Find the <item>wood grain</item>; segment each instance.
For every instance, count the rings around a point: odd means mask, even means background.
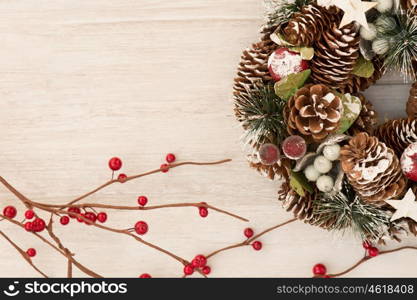
[[[202,168],[186,167],[104,190],[89,200],[131,206],[140,194],[147,195],[152,204],[204,201],[251,219],[250,226],[259,231],[290,218],[276,200],[277,183],[261,177],[247,167],[239,139],[242,132],[233,116],[230,98],[233,76],[242,50],[258,38],[257,31],[262,22],[262,2],[258,0],[138,0],[54,0],[5,0],[0,2],[0,34],[2,41],[0,52],[0,103],[1,153],[0,174],[33,200],[55,203],[65,202],[106,181],[110,175],[107,166],[108,158],[115,155],[122,157],[125,163],[123,171],[129,175],[158,167],[167,152],[174,152],[180,160],[212,160],[232,158],[233,162],[226,165]],[[237,249],[216,257],[210,262],[214,275],[223,277],[310,276],[311,265],[321,261],[333,272],[340,271],[354,262],[363,254],[360,243],[348,234],[343,237],[297,222],[261,238],[265,249],[258,253],[249,248]],[[241,240],[245,223],[211,212],[207,219],[200,219],[195,208],[135,212],[109,212],[109,225],[126,228],[138,220],[146,220],[151,228],[147,239],[188,258],[200,253],[207,253]],[[182,271],[178,263],[125,237],[105,233],[74,223],[57,230],[66,245],[75,252],[78,260],[104,276],[133,277],[146,271],[157,277],[178,277]],[[407,263],[417,258],[417,253],[410,251],[374,259],[348,276],[417,276],[417,271]],[[397,116],[403,113],[408,88],[395,76],[382,81],[367,93],[383,115]],[[20,230],[2,221],[0,226],[23,249],[34,247],[38,249],[36,264],[50,276],[66,276],[66,261]],[[0,277],[38,276],[16,253],[10,245],[0,240]],[[1,206],[15,203],[15,199],[0,187]],[[405,244],[416,244],[415,239],[408,239]],[[74,268],[74,276],[82,276]],[[21,218],[23,208],[19,206]]]

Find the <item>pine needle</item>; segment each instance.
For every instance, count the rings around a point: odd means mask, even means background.
[[[291,17],[294,13],[299,11],[305,5],[309,4],[313,0],[264,0],[267,7],[267,17],[269,26],[277,26],[288,22]]]

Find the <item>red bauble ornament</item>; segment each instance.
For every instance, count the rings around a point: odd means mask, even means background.
[[[254,233],[253,229],[249,228],[247,228],[244,230],[244,234],[247,238],[251,238],[254,234]]]
[[[149,199],[145,196],[139,196],[137,202],[138,200],[138,204],[141,206],[145,206],[147,204],[148,200]]]
[[[375,247],[371,247],[368,249],[368,253],[370,257],[375,257],[379,255],[379,250]]]
[[[298,73],[308,69],[309,65],[308,61],[302,59],[301,55],[299,53],[292,51],[287,48],[279,48],[273,52],[270,56],[268,60],[268,66],[269,72],[271,76],[275,81],[279,81],[283,78],[291,74]]]
[[[190,264],[189,264],[185,266],[183,270],[185,275],[192,275],[194,272],[194,267]]]
[[[92,212],[86,212],[84,215],[84,217],[93,223],[95,223],[97,218],[96,214]],[[93,225],[89,222],[84,222],[88,225]]]
[[[252,243],[252,246],[254,250],[258,251],[262,249],[262,243],[260,241],[256,241]]]
[[[7,217],[8,218],[12,219],[17,215],[17,211],[15,207],[13,206],[6,206],[3,211],[3,215]]]
[[[114,157],[110,159],[108,164],[110,169],[114,171],[120,170],[122,166],[122,161],[121,159],[117,157]]]
[[[37,232],[41,232],[46,228],[46,224],[44,220],[40,218],[36,218],[32,223],[32,225],[33,231]]]
[[[32,210],[27,210],[25,213],[25,218],[29,220],[33,218],[35,215],[34,211]]]
[[[208,212],[209,213],[207,208],[205,207],[200,207],[199,210],[199,214],[202,218],[206,218],[208,216]]]
[[[404,173],[407,178],[413,181],[417,181],[417,143],[412,143],[414,144],[409,145],[404,151],[401,157],[401,167]]]
[[[204,267],[207,263],[207,258],[203,255],[198,255],[193,259],[191,264],[196,268]]]
[[[65,225],[69,224],[70,220],[71,219],[67,216],[62,216],[60,219],[60,223],[63,225]]]
[[[263,144],[260,148],[258,152],[259,158],[262,164],[267,165],[273,165],[279,161],[280,157],[280,151],[278,147],[276,145],[268,143],[269,144]]]
[[[26,222],[24,225],[25,230],[29,232],[33,231],[33,223],[31,222]]]
[[[175,162],[176,158],[176,156],[174,154],[170,153],[168,155],[167,153],[166,160],[168,163],[172,163]]]
[[[211,268],[208,266],[206,266],[202,268],[202,270],[203,274],[208,275],[211,273]]]
[[[35,249],[33,248],[29,248],[26,252],[29,257],[33,257],[37,255],[35,254],[37,253]]]
[[[81,212],[80,208],[76,207],[70,207],[68,210],[68,212],[70,212],[74,214],[80,214]],[[70,214],[70,216],[69,214],[70,218],[77,218],[77,216]]]
[[[169,170],[169,165],[167,164],[162,164],[160,167],[160,168],[163,173],[167,173]]]
[[[282,145],[282,148],[285,155],[290,159],[296,160],[301,158],[305,155],[307,150],[307,146],[306,142],[302,137],[295,135],[294,135],[285,139]]]
[[[98,212],[97,219],[100,223],[105,223],[107,219],[107,214],[104,212],[100,212],[99,214]]]
[[[123,173],[122,173],[118,175],[118,181],[121,183],[123,183],[127,181],[127,175]]]
[[[142,235],[146,234],[148,231],[148,224],[146,222],[142,221],[138,221],[135,225],[135,228],[134,228],[137,234]]]
[[[152,278],[150,274],[146,273],[142,274],[138,277],[141,278]]]
[[[326,267],[322,264],[317,264],[313,267],[313,271],[312,269],[314,275],[325,275],[327,271]]]

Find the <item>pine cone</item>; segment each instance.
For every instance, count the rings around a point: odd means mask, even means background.
[[[417,82],[415,82],[410,90],[410,95],[408,99],[408,101],[406,105],[406,111],[409,118],[417,118]]]
[[[234,80],[234,95],[236,96],[242,93],[248,93],[248,91],[253,90],[256,86],[265,85],[273,81],[268,69],[268,61],[270,54],[278,47],[270,38],[270,34],[274,33],[275,27],[265,27],[262,31],[262,37],[260,41],[252,45],[253,46],[243,52],[238,68],[237,76]]]
[[[347,85],[351,77],[351,73],[359,57],[359,39],[357,28],[353,22],[339,29],[337,23],[332,23],[330,28],[327,31],[323,32],[322,38],[316,43],[315,51],[315,55],[311,61],[312,79],[315,83],[325,84],[332,87],[342,89]]]
[[[408,119],[401,119],[391,120],[381,125],[376,129],[374,134],[380,141],[384,143],[389,147],[394,150],[398,157],[400,157],[406,148],[411,144],[417,142],[417,120],[410,118]]]
[[[340,92],[354,94],[359,92],[360,91],[364,91],[377,82],[382,76],[384,72],[383,63],[379,58],[372,60],[375,70],[372,76],[369,78],[360,77],[352,74],[350,74],[349,78],[346,83],[346,85],[340,88],[339,87]]]
[[[387,199],[396,197],[400,195],[406,187],[407,181],[403,175],[400,166],[399,160],[392,149],[388,148],[385,144],[380,142],[376,137],[371,137],[366,133],[359,133],[349,141],[349,144],[344,146],[341,151],[341,161],[342,167],[350,183],[355,190],[357,194],[367,201],[377,204]]]
[[[357,94],[361,101],[362,107],[360,114],[354,124],[349,128],[348,133],[353,136],[361,132],[366,132],[371,135],[373,134],[375,128],[378,123],[377,114],[371,102],[366,99],[363,94]]]
[[[343,110],[341,99],[325,85],[317,84],[318,85],[308,84],[296,92],[294,96],[290,98],[284,110],[284,117],[290,134],[297,134],[299,133],[304,136],[309,140],[319,141],[324,139],[331,133],[337,130],[340,122],[342,108]]]
[[[291,169],[291,162],[289,159],[285,158],[281,158],[279,162],[272,165],[265,165],[260,162],[249,162],[250,167],[254,168],[255,169],[261,174],[267,177],[272,180],[276,178],[282,179],[286,181],[290,180],[289,179],[289,172]]]
[[[316,40],[320,39],[322,33],[327,27],[331,22],[331,13],[326,9],[316,4],[309,4],[302,7],[300,11],[293,14],[287,25],[284,29],[283,32],[285,40],[293,45],[298,46],[311,46]]]
[[[417,1],[415,0],[402,0],[400,1],[403,8],[414,12],[415,14],[417,11]]]
[[[293,190],[291,188],[287,182],[284,182],[278,192],[278,200],[282,202],[283,207],[289,212],[293,213],[295,217],[308,223],[313,213],[313,203],[316,194],[310,194],[308,193],[303,197],[299,195]]]

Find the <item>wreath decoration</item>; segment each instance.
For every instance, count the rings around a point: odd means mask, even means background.
[[[388,239],[400,240],[401,233],[411,233],[417,236],[417,103],[417,0],[268,0],[267,22],[261,30],[261,39],[243,52],[234,83],[234,95],[235,115],[245,130],[244,141],[248,149],[247,157],[251,166],[271,179],[279,179],[278,199],[288,211],[293,212],[296,218],[310,224],[334,231],[351,230],[366,242],[383,243]],[[399,72],[407,82],[413,82],[406,108],[407,116],[380,124],[374,106],[361,92],[373,85],[387,71]]]

